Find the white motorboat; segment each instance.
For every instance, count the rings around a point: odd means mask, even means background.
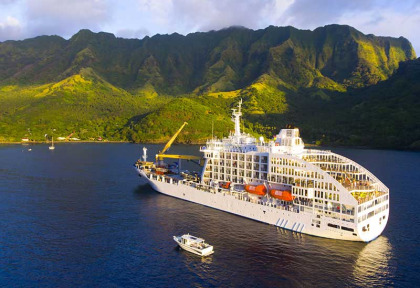
[[[206,256],[210,255],[214,253],[213,248],[213,246],[207,243],[206,244],[204,239],[193,236],[189,234],[185,234],[181,236],[173,236],[173,238],[182,249],[200,256]]]

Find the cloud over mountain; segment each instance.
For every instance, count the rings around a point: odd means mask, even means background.
[[[227,0],[221,1],[201,0],[87,0],[0,0],[0,41],[9,40],[18,40],[43,35],[58,35],[67,38],[81,29],[89,29],[96,32],[103,31],[113,33],[120,37],[141,38],[147,35],[179,33],[184,35],[192,32],[216,30],[231,26],[242,26],[253,29],[261,29],[270,25],[281,26],[291,26],[303,29],[311,29],[330,24],[347,24],[367,34],[371,34],[397,37],[402,36],[410,40],[416,51],[420,52],[420,35],[416,31],[420,24],[420,2],[415,0],[400,1],[396,0],[383,1],[363,0],[346,1],[326,0],[315,1],[309,0]]]

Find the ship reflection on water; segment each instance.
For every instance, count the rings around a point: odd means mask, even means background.
[[[395,266],[391,266],[390,263],[393,257],[392,252],[392,247],[387,237],[381,235],[379,238],[365,245],[365,246],[359,254],[356,262],[354,266],[353,275],[355,280],[354,284],[363,285],[366,283],[370,283],[374,286],[393,286],[389,276],[395,273]]]

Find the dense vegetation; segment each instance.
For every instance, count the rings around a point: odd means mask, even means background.
[[[248,132],[262,134],[269,138],[286,124],[292,123],[301,128],[304,139],[310,143],[314,143],[401,148],[418,148],[420,144],[420,109],[419,100],[420,64],[409,41],[403,38],[378,37],[364,34],[349,26],[329,25],[312,31],[296,29],[292,27],[271,27],[255,31],[239,27],[184,36],[176,34],[147,37],[141,40],[116,38],[111,34],[82,30],[68,40],[55,36],[43,36],[22,41],[7,41],[0,44],[0,141],[18,141],[26,135],[34,140],[44,140],[46,135],[66,136],[73,132],[75,137],[85,140],[101,137],[111,140],[158,142],[166,141],[185,120],[189,123],[178,139],[183,142],[200,142],[213,135],[221,137],[234,128],[229,116],[240,97],[244,102],[244,127]]]

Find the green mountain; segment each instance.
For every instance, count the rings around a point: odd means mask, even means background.
[[[379,37],[364,34],[349,26],[330,25],[313,30],[299,30],[292,27],[270,27],[256,31],[239,27],[184,36],[178,34],[149,36],[141,40],[117,38],[109,33],[95,33],[83,29],[68,40],[55,36],[42,36],[21,41],[7,41],[0,44],[0,141],[18,141],[25,135],[40,141],[47,134],[65,136],[74,131],[76,136],[82,139],[104,137],[114,140],[149,141],[162,142],[168,139],[184,121],[190,122],[178,140],[185,142],[203,141],[211,135],[213,121],[214,133],[220,137],[227,134],[232,128],[230,110],[241,97],[244,101],[244,128],[251,133],[260,133],[268,137],[289,122],[301,127],[303,136],[310,142],[316,141],[327,144],[364,145],[379,147],[417,147],[418,135],[418,77],[412,77],[419,62],[409,41],[403,38]]]

